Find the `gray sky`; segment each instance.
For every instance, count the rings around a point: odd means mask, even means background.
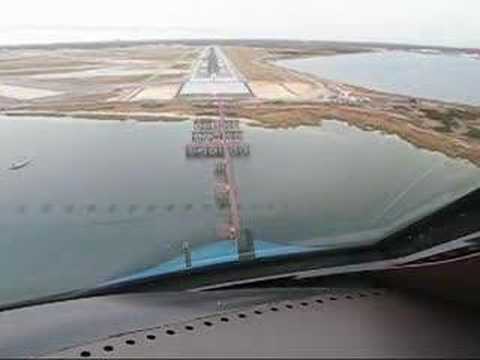
[[[71,26],[144,27],[173,28],[171,32],[163,32],[168,36],[182,35],[189,36],[301,38],[308,39],[408,42],[412,43],[480,47],[480,0],[472,0],[314,0],[137,0],[133,1],[113,0],[4,0],[0,25]],[[136,29],[140,33],[146,30]]]

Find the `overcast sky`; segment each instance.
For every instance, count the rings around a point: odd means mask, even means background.
[[[184,35],[189,36],[302,38],[307,39],[403,42],[412,43],[480,47],[480,0],[293,0],[289,1],[279,0],[137,0],[133,1],[111,0],[3,0],[0,25],[71,26],[144,27],[173,28],[170,32],[165,31],[166,36]]]

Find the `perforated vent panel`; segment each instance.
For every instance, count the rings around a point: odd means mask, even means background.
[[[70,348],[47,356],[60,357],[107,358],[114,357],[241,357],[251,356],[300,357],[348,357],[355,356],[420,357],[424,356],[451,357],[480,356],[480,327],[474,319],[460,316],[439,305],[433,305],[384,290],[356,290],[322,291],[317,295],[271,302],[168,323],[161,323],[152,328],[133,331],[126,329],[120,334],[115,334],[102,340]]]

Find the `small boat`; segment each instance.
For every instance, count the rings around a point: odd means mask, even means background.
[[[136,120],[131,118],[127,118],[129,119],[124,120],[124,122],[126,125],[133,126],[137,124],[139,122]]]
[[[19,170],[29,165],[32,161],[31,159],[25,159],[23,160],[17,161],[12,163],[9,168],[9,170]]]

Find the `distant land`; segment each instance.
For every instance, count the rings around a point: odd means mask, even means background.
[[[145,45],[172,44],[181,44],[191,46],[206,46],[210,45],[231,46],[242,46],[272,48],[292,48],[317,49],[329,49],[333,51],[361,51],[367,48],[372,48],[398,50],[432,50],[444,52],[480,52],[479,48],[454,47],[430,45],[422,45],[376,42],[358,42],[336,41],[310,40],[276,39],[206,39],[186,39],[132,40],[89,41],[83,42],[63,42],[43,44],[38,44],[0,45],[0,49],[52,49],[65,48],[88,49],[116,47],[129,47]]]

